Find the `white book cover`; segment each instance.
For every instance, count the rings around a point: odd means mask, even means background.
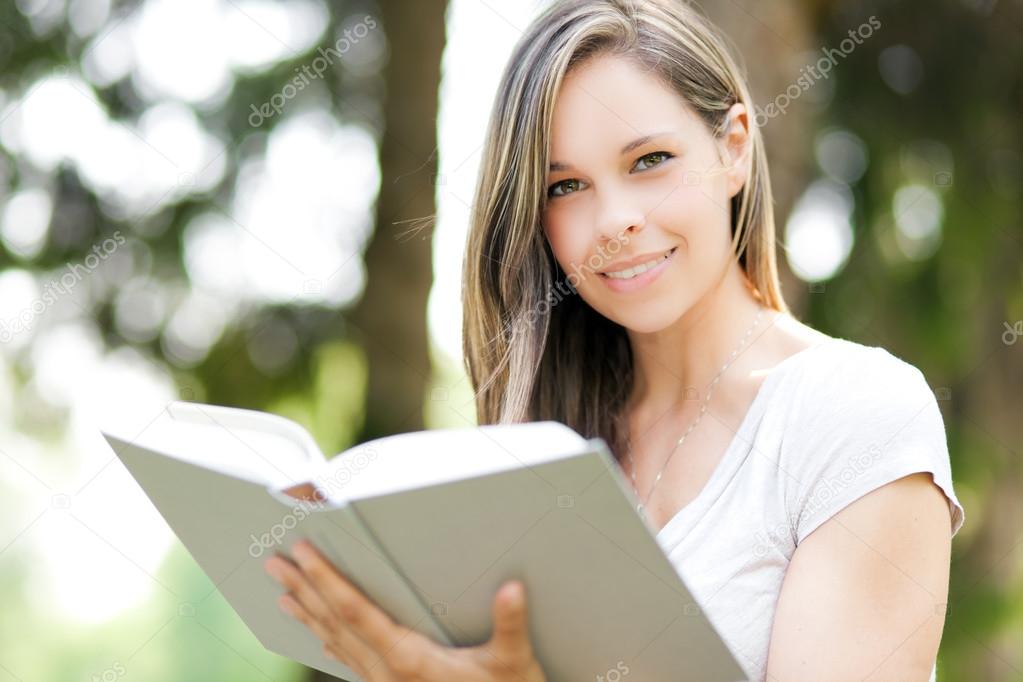
[[[274,552],[289,557],[293,542],[308,538],[342,573],[395,620],[449,646],[476,646],[490,638],[493,593],[508,579],[523,580],[528,598],[529,628],[535,654],[550,681],[603,680],[613,673],[647,681],[740,682],[747,678],[655,540],[656,533],[636,510],[634,497],[602,439],[586,439],[562,423],[544,422],[431,430],[376,439],[326,459],[307,430],[291,420],[260,411],[176,401],[139,435],[108,425],[100,431],[189,552],[260,642],[269,650],[345,680],[361,680],[351,669],[322,655],[320,642],[298,621],[280,611],[276,601],[285,589],[264,572],[263,564]],[[310,482],[322,493],[319,503],[291,498],[286,489]]]

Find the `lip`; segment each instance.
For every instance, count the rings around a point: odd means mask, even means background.
[[[635,291],[644,287],[656,280],[672,261],[677,251],[677,247],[671,249],[671,254],[656,266],[630,279],[615,279],[606,276],[603,272],[599,273],[599,279],[613,291],[620,293],[626,293]],[[652,254],[628,261],[621,261],[621,265],[616,264],[611,270],[619,270],[631,267],[630,263],[637,265],[657,257],[658,253]]]
[[[612,263],[602,271],[599,271],[599,274],[603,275],[610,271],[619,271],[639,265],[648,262],[661,256],[668,251],[673,249],[667,248],[657,251],[643,254],[633,258],[619,260]]]

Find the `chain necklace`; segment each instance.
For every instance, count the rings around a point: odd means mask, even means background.
[[[637,507],[637,511],[642,513],[645,506],[649,501],[669,462],[681,444],[702,419],[714,389],[720,378],[734,360],[738,353],[743,348],[752,332],[757,327],[763,310],[763,306],[758,306],[758,310],[752,326],[747,330],[730,356],[709,385],[707,393],[704,399],[698,416],[673,447],[655,479],[645,499],[643,499],[638,490],[635,472],[636,468],[632,455],[631,441],[627,440],[627,453],[630,463],[630,471],[633,489],[636,494],[637,499],[641,500]]]

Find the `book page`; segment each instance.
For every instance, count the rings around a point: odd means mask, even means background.
[[[431,430],[390,436],[363,443],[336,456],[319,469],[311,480],[326,499],[337,505],[350,499],[394,492],[534,465],[587,451],[587,440],[568,427],[555,421]]]
[[[308,480],[313,470],[325,461],[319,449],[301,426],[279,416],[252,410],[177,401],[161,412],[160,416],[140,433],[122,433],[114,426],[103,428],[104,432],[153,451],[243,479],[276,487],[284,487]]]

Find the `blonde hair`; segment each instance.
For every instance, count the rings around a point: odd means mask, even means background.
[[[775,258],[772,196],[762,137],[753,120],[754,107],[745,78],[716,27],[683,0],[557,0],[532,22],[517,44],[502,75],[488,125],[463,266],[463,348],[480,424],[554,419],[589,437],[602,437],[619,456],[626,434],[624,408],[634,379],[631,352],[625,329],[596,312],[576,295],[562,296],[565,277],[541,229],[553,112],[559,87],[570,69],[597,55],[623,56],[664,81],[694,110],[716,138],[724,133],[729,108],[738,101],[746,105],[750,129],[750,171],[744,187],[731,199],[732,248],[755,296],[768,308],[789,312],[780,291]]]

